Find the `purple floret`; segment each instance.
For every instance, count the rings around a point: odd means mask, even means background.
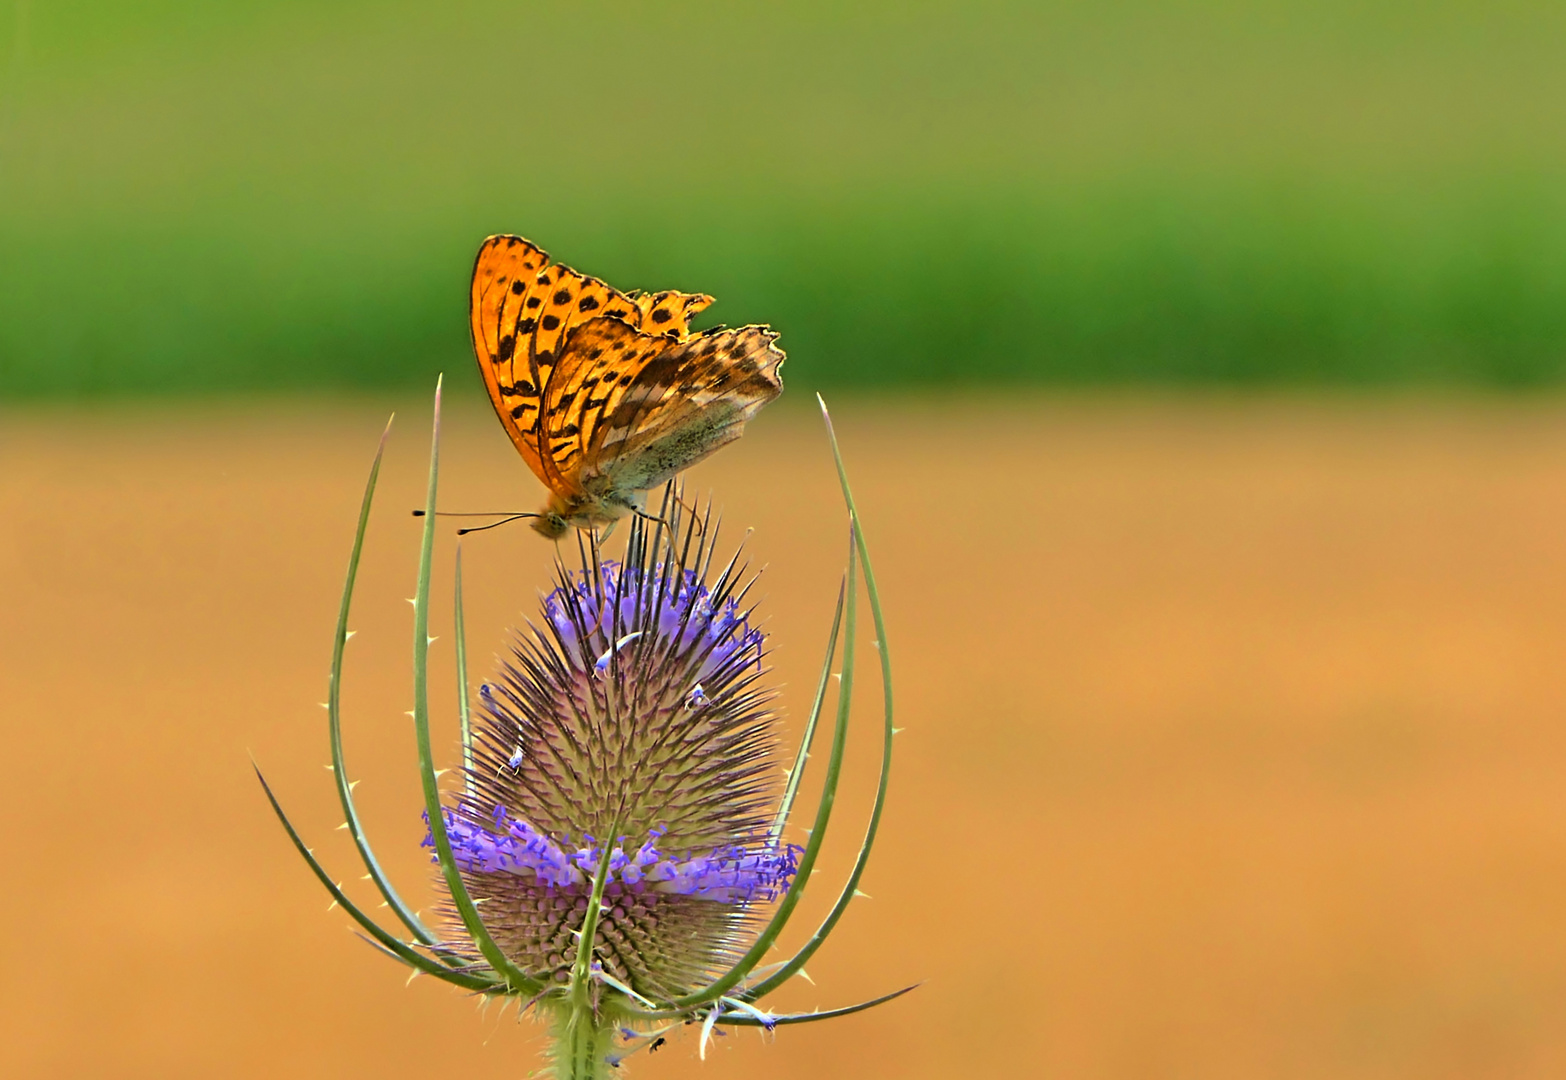
[[[714,609],[710,591],[693,570],[665,572],[661,563],[645,578],[635,570],[607,560],[599,566],[597,588],[586,574],[568,586],[560,586],[544,598],[544,614],[579,669],[602,673],[614,656],[612,649],[601,656],[589,655],[574,617],[591,612],[596,617],[581,628],[591,634],[595,631],[612,643],[631,626],[651,629],[664,647],[680,653],[695,648],[709,650],[697,677],[724,667],[737,656],[751,651],[759,664],[764,634],[750,627],[737,601],[729,596]]]
[[[634,892],[648,890],[728,903],[774,900],[795,877],[801,848],[791,843],[754,850],[733,846],[681,859],[669,858],[656,847],[663,830],[655,828],[634,853],[626,853],[622,838],[609,857],[609,881],[618,881]],[[503,807],[494,812],[495,832],[484,828],[448,809],[445,813],[446,829],[455,861],[461,869],[476,873],[501,873],[531,877],[546,888],[586,888],[604,853],[588,835],[585,846],[569,851],[522,820],[511,817]],[[433,837],[427,834],[421,846],[433,847]]]

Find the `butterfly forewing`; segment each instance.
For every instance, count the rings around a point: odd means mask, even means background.
[[[640,320],[625,320],[649,333],[673,333],[682,341],[689,333],[689,320],[713,303],[713,297],[702,294],[688,294],[670,290],[651,294],[633,294],[631,298],[638,310]]]
[[[571,482],[559,474],[548,454],[541,452],[538,438],[543,393],[560,358],[562,343],[573,326],[587,320],[606,316],[639,322],[643,311],[629,297],[601,281],[560,265],[551,265],[546,252],[518,236],[497,236],[487,239],[479,251],[473,276],[470,312],[476,357],[497,414],[526,462],[546,485],[568,495]]]
[[[518,349],[518,325],[531,291],[528,284],[549,261],[543,250],[518,237],[498,236],[487,239],[477,255],[471,286],[470,315],[473,344],[478,365],[496,411],[504,427],[533,472],[548,482],[535,442],[540,400],[539,386],[528,363],[527,344]]]

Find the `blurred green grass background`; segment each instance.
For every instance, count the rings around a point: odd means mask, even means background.
[[[1352,383],[1555,384],[1566,372],[1566,6],[1556,2],[1007,2],[460,3],[12,0],[0,12],[0,393],[10,397],[400,386],[467,365],[466,282],[473,250],[488,232],[522,232],[563,260],[623,287],[679,287],[717,295],[711,322],[767,321],[782,331],[791,386],[969,382]]]

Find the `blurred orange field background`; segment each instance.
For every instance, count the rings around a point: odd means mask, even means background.
[[[1217,1078],[1557,1077],[1566,1073],[1566,401],[975,396],[955,401],[843,401],[836,414],[886,600],[901,727],[891,803],[861,901],[781,1006],[837,1006],[923,979],[910,996],[860,1016],[776,1034],[732,1033],[700,1064],[693,1032],[628,1067],[635,1076]],[[0,910],[0,1075],[23,1077],[525,1076],[540,1065],[541,1029],[402,971],[356,940],[273,821],[249,768],[252,753],[319,854],[365,900],[328,780],[324,700],[331,629],[359,491],[387,408],[278,401],[238,410],[170,405],[12,412],[0,418],[0,580],[4,586],[5,771],[0,802],[12,841]],[[345,692],[348,755],[380,854],[407,893],[429,898],[410,723],[410,610],[429,407],[401,400],[356,602]],[[689,479],[716,494],[731,541],[748,529],[792,734],[814,681],[847,537],[820,422],[797,400],[776,408]],[[515,525],[465,541],[469,640],[476,680],[547,582],[553,547]],[[450,509],[535,509],[539,490],[482,406],[465,399],[450,411],[442,502]],[[850,784],[821,883],[844,869],[869,796],[878,697],[862,678]],[[443,528],[436,583],[438,745],[453,749],[455,688],[448,654],[451,533]]]

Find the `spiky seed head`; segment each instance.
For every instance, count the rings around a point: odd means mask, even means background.
[[[558,566],[556,588],[543,600],[542,619],[517,635],[494,680],[480,687],[473,722],[473,764],[465,794],[445,815],[458,866],[495,942],[519,967],[547,981],[567,982],[602,845],[611,844],[610,875],[594,940],[595,957],[605,972],[644,996],[662,1000],[688,993],[748,945],[756,910],[788,886],[799,852],[770,835],[774,737],[773,691],[765,684],[765,638],[743,603],[750,580],[734,559],[712,576],[711,524],[698,521],[678,532],[638,521],[632,527],[624,561],[605,560],[596,542],[582,545],[579,567]]]

